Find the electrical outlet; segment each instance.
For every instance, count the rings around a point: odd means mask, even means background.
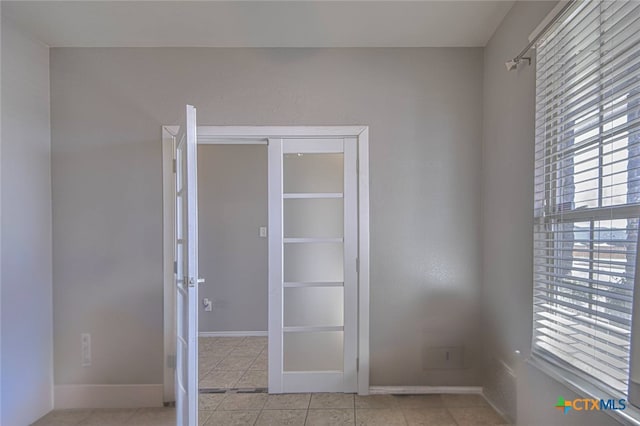
[[[91,366],[91,337],[90,333],[81,333],[81,364],[83,367],[87,367]]]
[[[210,299],[206,298],[204,298],[203,301],[204,310],[209,312],[212,311],[212,302]]]

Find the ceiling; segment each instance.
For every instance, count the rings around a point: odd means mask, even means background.
[[[2,1],[2,14],[51,47],[154,47],[177,46],[234,47],[404,47],[485,46],[487,42],[512,5],[514,1],[462,1],[452,0],[430,1],[239,1]]]

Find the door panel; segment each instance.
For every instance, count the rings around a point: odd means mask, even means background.
[[[344,340],[343,335],[343,331],[323,331],[319,332],[297,332],[285,333],[284,338],[284,372],[296,371],[300,372],[309,371],[319,372],[324,371],[334,372],[343,370],[343,365],[344,351],[343,344]]]
[[[343,238],[343,232],[344,220],[343,213],[343,198],[308,198],[306,199],[285,199],[283,207],[284,209],[284,238]]]
[[[285,282],[316,282],[320,281],[339,282],[343,282],[343,243],[326,243],[322,242],[310,243],[288,243],[285,238],[284,251],[284,276]]]
[[[198,350],[197,327],[198,274],[197,207],[197,186],[196,112],[194,107],[187,105],[185,121],[181,125],[175,143],[175,158],[176,186],[175,203],[176,209],[175,252],[176,326],[177,340],[176,357],[176,410],[178,426],[195,426],[199,423],[197,406],[198,400],[197,361]]]
[[[357,387],[356,359],[357,355],[357,279],[356,264],[357,242],[357,201],[356,182],[357,141],[353,138],[345,139],[269,140],[270,170],[270,214],[280,216],[270,223],[276,226],[271,235],[269,257],[280,260],[280,265],[273,263],[270,280],[270,312],[270,392],[354,392]]]
[[[334,326],[342,326],[344,323],[344,292],[341,286],[330,287],[324,286],[284,288],[284,327]]]
[[[284,175],[283,177],[285,193],[339,193],[343,192],[343,153],[307,153],[300,152],[296,153],[288,153],[284,154]],[[298,145],[304,145],[303,141]]]

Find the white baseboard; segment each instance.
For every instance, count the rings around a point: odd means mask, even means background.
[[[54,409],[99,408],[125,408],[148,407],[163,407],[163,384],[157,384],[107,385],[58,385],[54,386]]]
[[[376,394],[482,394],[482,387],[476,386],[371,386],[369,389],[369,393],[373,395]]]
[[[268,331],[223,331],[221,332],[199,332],[199,337],[268,337]]]

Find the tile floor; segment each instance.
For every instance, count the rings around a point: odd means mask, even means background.
[[[175,426],[176,422],[175,413],[175,409],[171,408],[141,408],[139,409],[113,409],[59,410],[51,412],[33,424],[33,426],[74,426],[78,425],[89,426],[127,426],[131,425],[142,426]]]
[[[199,389],[267,388],[267,337],[200,337],[199,342]]]
[[[279,395],[230,393],[232,394],[200,394],[200,423],[207,426],[220,425],[293,425],[306,426],[327,425],[379,425],[388,426],[405,425],[473,426],[506,424],[505,420],[496,413],[480,395],[387,395],[362,396],[347,394],[291,394]]]
[[[502,425],[507,424],[480,395],[384,395],[364,396],[328,393],[272,395],[242,391],[252,388],[267,388],[267,337],[215,337],[199,339],[199,382],[201,390],[210,389],[228,389],[223,393],[201,393],[199,400],[199,423],[206,426],[267,425],[307,426],[374,425],[388,426],[409,425],[467,426]],[[137,409],[62,410],[51,412],[33,425],[40,426],[69,426],[82,425],[105,426],[175,426],[175,408],[141,408]]]
[[[299,394],[269,395],[265,393],[219,393],[215,394],[201,394],[199,401],[200,424],[205,426],[268,425],[308,426],[325,425],[329,426],[352,425],[411,426],[415,425],[466,426],[505,425],[506,423],[487,403],[480,395],[385,395],[363,396],[347,394]],[[66,410],[52,412],[36,423],[35,426],[69,426],[73,425],[116,426],[175,426],[175,413],[174,409],[148,408],[125,410]]]

